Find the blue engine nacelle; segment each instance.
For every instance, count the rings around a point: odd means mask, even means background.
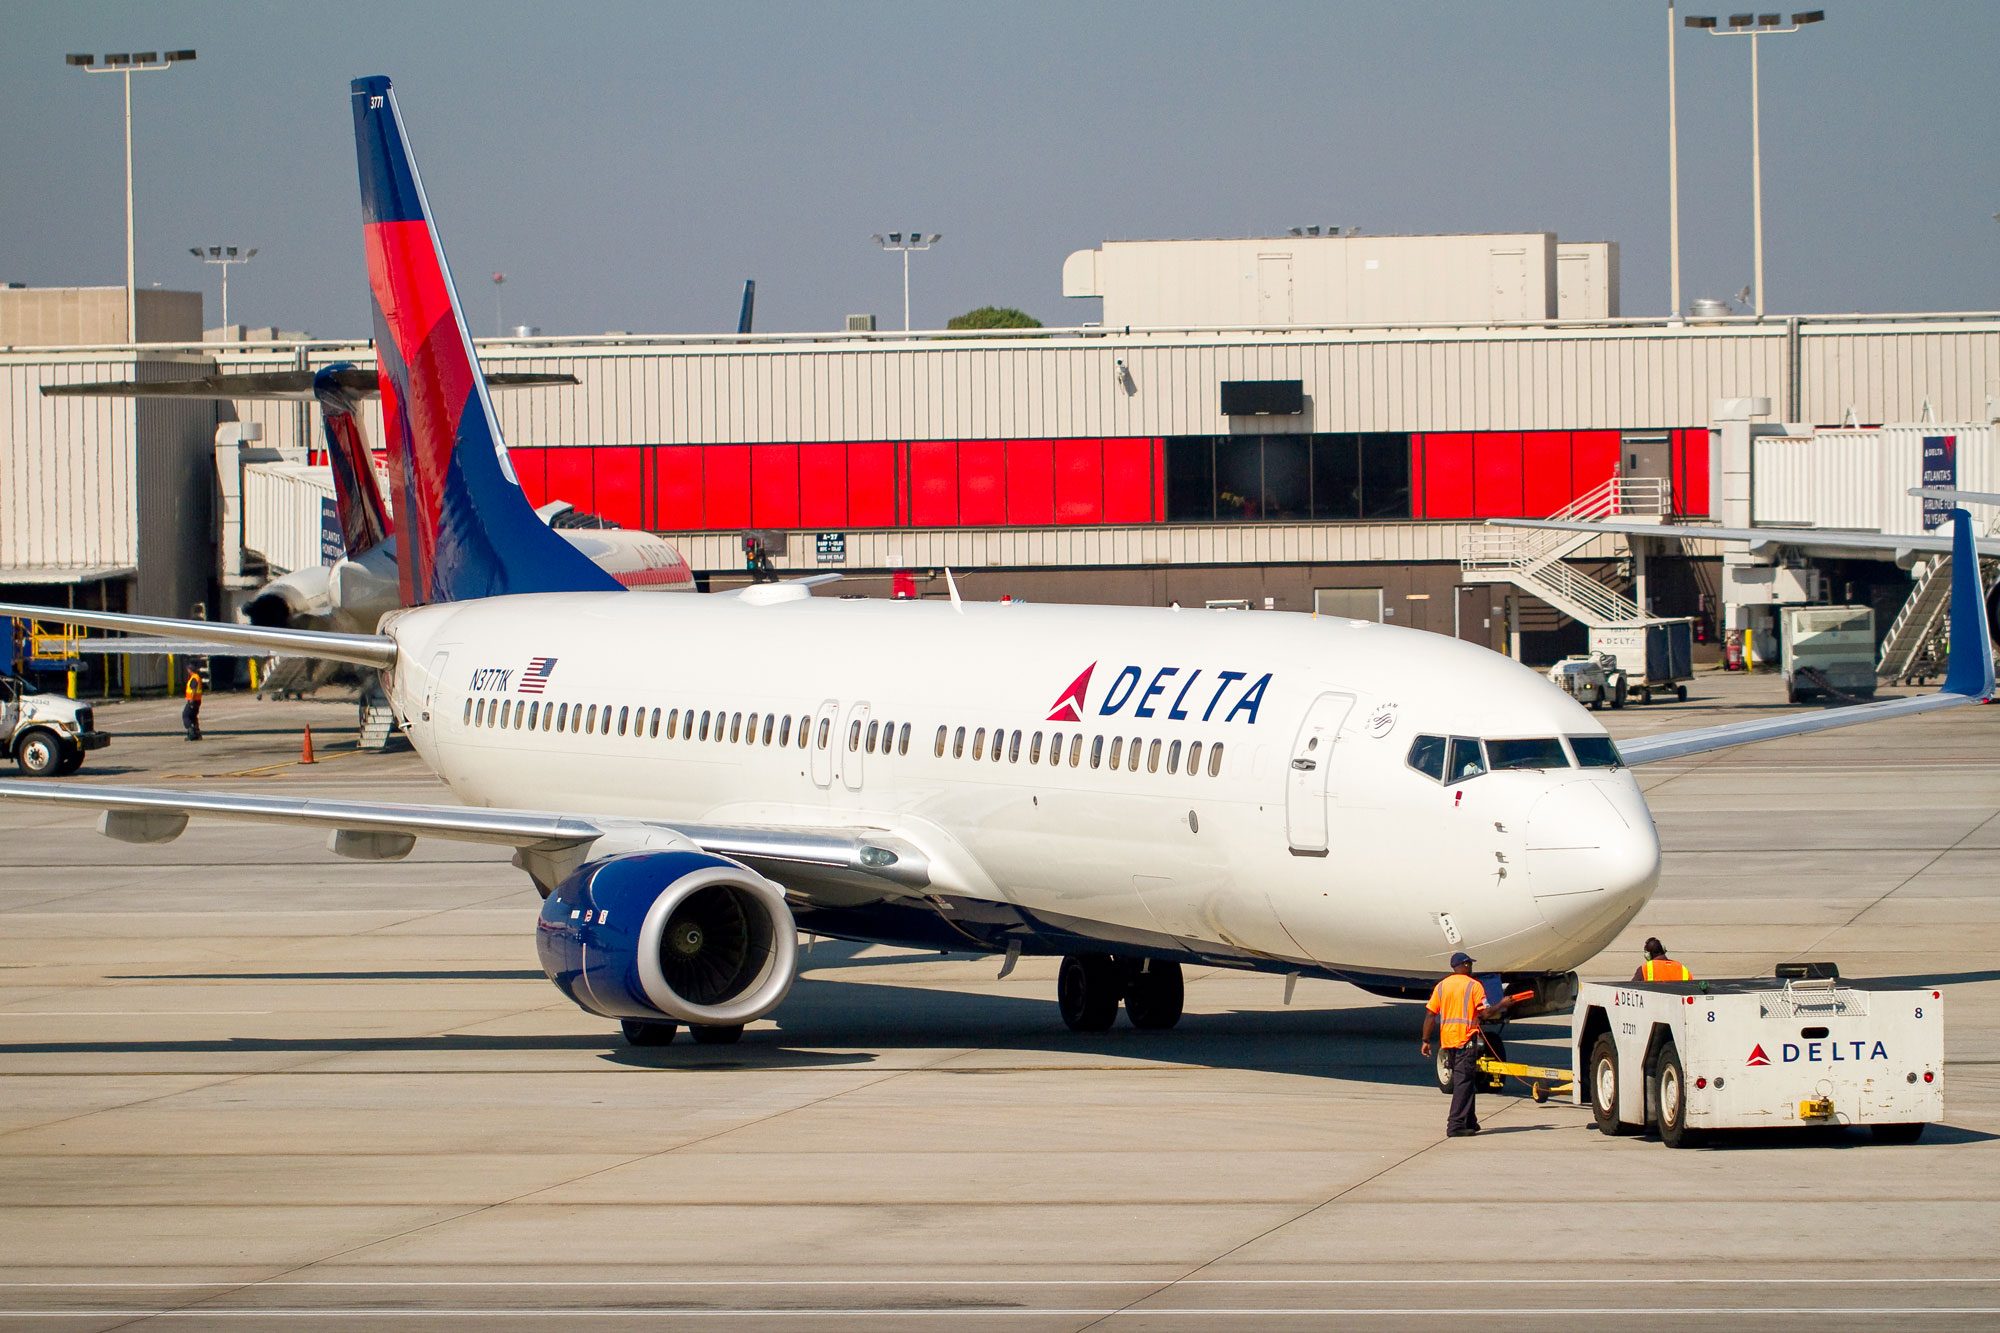
[[[669,1019],[694,1025],[733,1026],[765,1016],[781,1002],[796,977],[797,930],[781,889],[743,865],[698,850],[635,851],[588,863],[565,879],[543,904],[537,931],[538,953],[547,977],[583,1010],[611,1018]]]

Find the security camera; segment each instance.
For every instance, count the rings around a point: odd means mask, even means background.
[[[1126,369],[1126,362],[1124,358],[1120,357],[1114,359],[1115,370],[1122,375]]]

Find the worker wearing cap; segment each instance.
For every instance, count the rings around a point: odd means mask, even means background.
[[[1635,971],[1632,980],[1636,982],[1686,982],[1694,980],[1691,971],[1684,965],[1668,957],[1663,944],[1657,937],[1649,937],[1644,944],[1645,961]]]
[[[1479,1053],[1483,1046],[1480,1024],[1485,1011],[1485,988],[1471,976],[1472,958],[1461,950],[1450,957],[1452,972],[1436,985],[1427,1003],[1420,1050],[1427,1059],[1432,1055],[1431,1039],[1438,1036],[1450,1069],[1451,1100],[1447,1123],[1447,1137],[1471,1136],[1480,1132],[1475,1111]]]

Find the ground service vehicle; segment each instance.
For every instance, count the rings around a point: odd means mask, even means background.
[[[1789,701],[1794,702],[1819,694],[1843,694],[1863,698],[1873,697],[1876,686],[1876,647],[1874,611],[1866,606],[1785,607],[1782,614],[1781,661]]]
[[[91,707],[46,691],[24,677],[9,674],[0,676],[0,743],[25,775],[36,777],[66,775],[80,769],[86,752],[108,745],[109,736],[94,729],[94,711]]]

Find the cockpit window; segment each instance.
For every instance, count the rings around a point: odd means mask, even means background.
[[[1448,781],[1458,782],[1481,775],[1487,771],[1481,752],[1481,741],[1472,738],[1454,737],[1450,742]]]
[[[1579,766],[1585,768],[1609,768],[1622,766],[1623,762],[1611,737],[1601,735],[1568,737],[1569,744]]]
[[[1568,756],[1558,738],[1487,740],[1486,747],[1489,763],[1494,771],[1528,769],[1545,769],[1566,768],[1570,766]]]
[[[1436,781],[1442,781],[1444,775],[1447,744],[1444,737],[1431,735],[1419,735],[1413,743],[1407,758],[1408,766]]]

